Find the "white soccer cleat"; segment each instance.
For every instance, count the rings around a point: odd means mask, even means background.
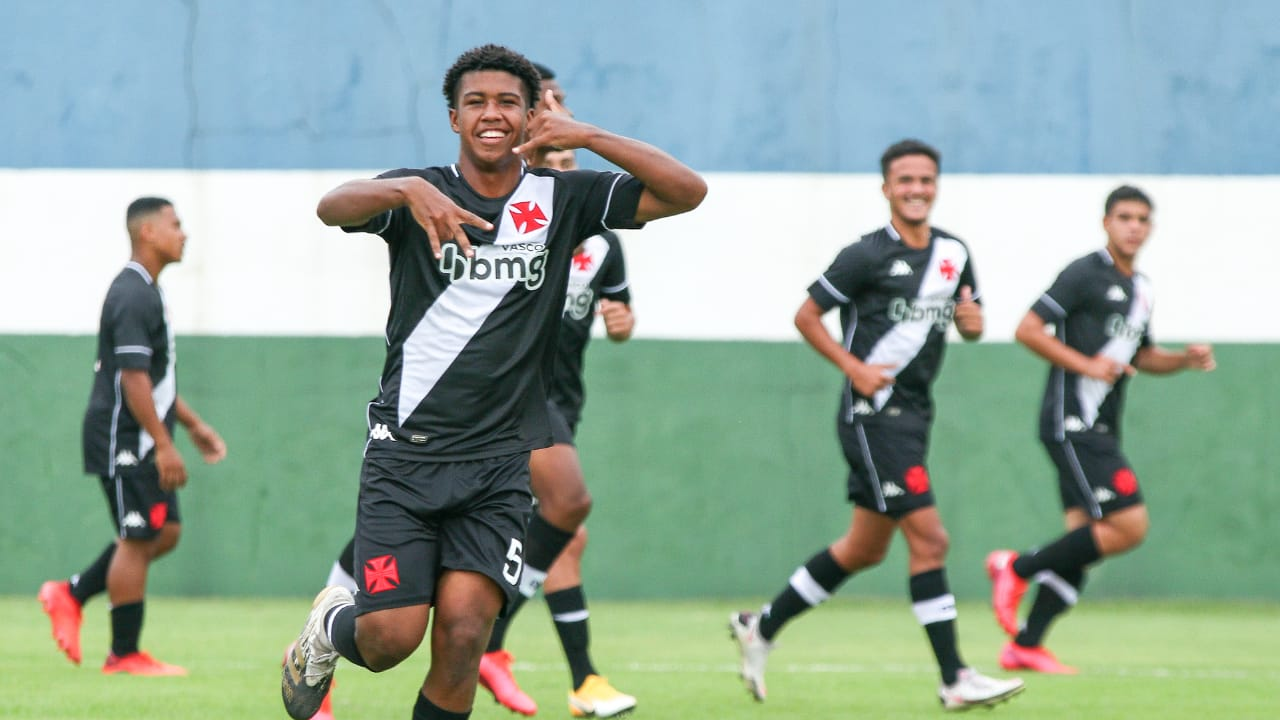
[[[339,656],[328,637],[324,625],[329,612],[338,606],[355,604],[351,592],[343,587],[333,586],[324,589],[316,597],[301,634],[288,650],[284,662],[281,687],[283,701],[288,714],[296,720],[307,720],[316,714],[328,692]]]
[[[748,611],[731,613],[729,624],[732,634],[739,647],[741,660],[740,675],[751,695],[759,702],[764,702],[766,695],[766,687],[764,677],[764,672],[768,654],[774,645],[766,640],[759,633],[759,614]]]
[[[1018,694],[1025,689],[1023,681],[1017,678],[1007,679],[998,679],[985,676],[970,668],[961,668],[954,684],[939,686],[938,695],[945,711],[961,711],[978,706],[993,706]]]

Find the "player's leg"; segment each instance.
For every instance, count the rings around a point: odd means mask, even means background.
[[[585,526],[580,526],[573,539],[556,560],[548,572],[543,588],[545,598],[570,669],[572,683],[568,698],[570,713],[574,716],[612,717],[635,708],[637,704],[636,698],[616,690],[595,668],[590,655],[589,613],[582,585],[581,560],[587,544],[587,532]]]
[[[477,682],[482,681],[482,657],[489,657],[484,651],[496,616],[520,597],[519,585],[526,558],[523,544],[531,511],[529,453],[524,453],[472,463],[481,482],[465,506],[441,523],[441,564],[451,585],[439,593],[432,631],[433,660],[422,700],[430,711],[470,712]],[[415,718],[456,716],[415,714]]]
[[[450,463],[415,463],[366,457],[362,465],[356,521],[354,564],[359,591],[355,596],[343,586],[330,586],[319,592],[297,640],[290,646],[281,675],[281,691],[286,711],[296,720],[311,718],[319,709],[329,689],[338,657],[376,672],[394,667],[419,647],[426,632],[440,566],[439,515],[450,510],[450,492],[422,493],[420,487],[451,488],[457,481]]]
[[[103,668],[104,673],[125,673],[137,675],[185,675],[185,669],[157,661],[139,647],[139,641],[144,621],[146,587],[150,563],[176,547],[181,531],[176,494],[160,490],[158,472],[154,465],[148,463],[128,470],[120,469],[111,484],[111,499],[121,535],[107,571],[107,592],[111,605],[110,615],[112,632],[111,651]]]
[[[534,596],[545,580],[550,567],[571,540],[590,510],[591,503],[576,450],[569,442],[571,434],[558,411],[549,405],[556,445],[531,452],[530,461],[530,485],[538,503],[524,538],[524,565],[520,580],[519,593],[508,606],[506,612],[496,621],[480,666],[480,684],[494,694],[497,701],[515,712],[531,716],[537,709],[536,702],[519,688],[511,669],[514,658],[504,649],[506,633],[525,601]]]

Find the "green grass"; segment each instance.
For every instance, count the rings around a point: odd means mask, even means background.
[[[840,597],[786,627],[770,660],[768,704],[751,702],[735,673],[736,652],[725,628],[727,613],[745,602],[596,603],[592,607],[593,653],[598,667],[619,688],[641,699],[635,718],[683,719],[942,718],[934,693],[936,674],[927,645],[905,601]],[[97,599],[87,607],[83,636],[85,666],[73,667],[55,648],[35,597],[2,597],[4,651],[0,656],[0,718],[28,720],[178,718],[185,720],[286,718],[278,696],[279,657],[303,621],[309,600],[151,599],[143,645],[161,659],[189,667],[187,678],[106,677],[98,672],[108,638],[105,604]],[[1280,716],[1280,605],[1266,604],[1124,602],[1083,605],[1060,623],[1051,639],[1059,658],[1082,668],[1078,677],[1027,676],[1028,692],[994,711],[1007,718],[1116,720],[1271,719]],[[540,703],[539,718],[565,718],[568,675],[543,604],[527,606],[511,634],[509,648],[517,657],[517,676],[525,690]],[[425,648],[393,671],[379,675],[340,665],[335,709],[339,719],[407,718],[428,660]],[[982,669],[998,670],[994,659],[1002,639],[985,605],[962,603],[959,632],[966,660]],[[515,719],[480,689],[473,718]]]

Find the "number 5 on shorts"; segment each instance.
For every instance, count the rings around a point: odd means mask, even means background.
[[[506,557],[508,562],[504,564],[503,571],[503,576],[511,585],[516,585],[519,581],[523,564],[522,552],[523,548],[522,543],[519,539],[512,538]]]

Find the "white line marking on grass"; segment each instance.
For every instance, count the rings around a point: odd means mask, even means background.
[[[1145,667],[1141,668],[1122,668],[1081,669],[1081,675],[1091,677],[1126,677],[1183,680],[1218,680],[1241,681],[1260,679],[1280,680],[1280,672],[1267,670]],[[795,674],[920,674],[931,675],[937,672],[935,666],[922,664],[885,664],[881,665],[816,663],[812,664],[790,663],[770,667],[768,672]],[[735,663],[633,663],[620,665],[626,672],[661,674],[713,673],[737,673],[740,667]],[[518,661],[513,664],[513,668],[522,672],[563,672],[568,666],[562,663],[538,663]],[[1023,677],[1036,673],[1022,673]]]

